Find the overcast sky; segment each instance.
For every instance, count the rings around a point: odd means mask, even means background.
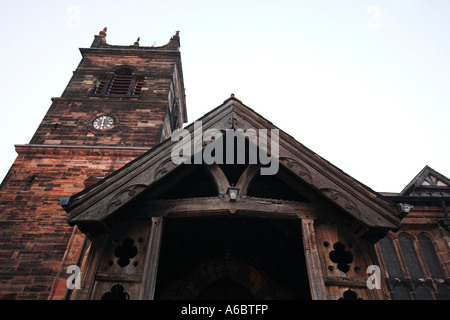
[[[132,45],[139,36],[141,46],[164,45],[180,29],[182,60],[189,122],[193,122],[228,98],[232,92],[244,103],[303,144],[356,179],[377,191],[400,192],[426,164],[450,178],[450,0],[405,0],[387,1],[344,0],[340,1],[244,1],[122,1],[0,1],[0,39],[1,43],[0,112],[0,181],[5,176],[16,156],[14,145],[28,143],[51,104],[51,98],[60,96],[81,59],[78,48],[90,46],[94,37],[104,26],[108,27],[107,42],[116,45]]]

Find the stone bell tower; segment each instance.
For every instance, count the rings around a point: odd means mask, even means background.
[[[139,37],[132,45],[109,45],[106,40],[108,29],[104,28],[95,38],[90,48],[80,48],[82,59],[61,96],[53,98],[51,106],[28,144],[15,146],[18,155],[0,187],[0,299],[63,299],[66,293],[67,266],[78,263],[89,242],[76,226],[71,228],[66,221],[66,214],[59,204],[67,197],[88,187],[126,164],[168,137],[174,129],[180,128],[187,119],[186,106],[180,52],[180,39],[178,30],[165,46],[141,46]]]

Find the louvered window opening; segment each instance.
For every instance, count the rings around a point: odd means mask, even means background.
[[[133,76],[128,74],[126,75],[118,74],[113,78],[111,86],[109,92],[109,94],[118,94],[125,95],[127,94],[131,84]]]
[[[108,80],[107,76],[101,76],[98,80],[94,95],[110,94],[114,94],[125,95],[129,94],[134,95],[139,95],[141,94],[145,78],[144,76],[135,77],[131,74],[116,74],[111,81],[110,87],[106,89]],[[130,86],[133,86],[133,88],[130,92]]]
[[[101,76],[98,81],[98,83],[97,87],[95,91],[95,94],[101,94],[103,91],[106,84],[107,77],[105,76]]]
[[[135,88],[133,92],[133,95],[139,95],[141,92],[143,86],[144,80],[146,78],[142,77],[137,77],[136,82]]]

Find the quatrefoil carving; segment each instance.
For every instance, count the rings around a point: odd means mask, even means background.
[[[332,262],[337,263],[337,268],[343,272],[345,273],[349,271],[350,267],[349,264],[353,262],[353,256],[351,252],[346,250],[346,246],[342,243],[340,242],[336,242],[333,246],[334,250],[329,253],[329,257]]]
[[[109,292],[104,293],[101,298],[101,300],[129,300],[129,298],[130,298],[128,293],[124,291],[124,287],[118,283],[111,288]]]
[[[137,248],[134,244],[134,240],[132,238],[128,237],[123,240],[121,245],[116,248],[114,254],[117,259],[118,257],[118,259],[117,263],[122,267],[126,266],[130,263],[130,259],[134,258],[137,254]]]
[[[343,292],[343,296],[338,299],[339,300],[365,300],[363,299],[358,297],[357,293],[353,291],[350,289],[347,290]]]

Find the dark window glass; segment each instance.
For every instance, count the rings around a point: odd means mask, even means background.
[[[401,285],[398,285],[394,287],[393,294],[393,300],[410,300],[409,290],[405,286]]]
[[[424,277],[424,273],[420,264],[416,251],[414,247],[413,242],[407,235],[401,234],[398,238],[399,243],[402,255],[411,278],[420,278]]]
[[[444,278],[444,274],[439,260],[436,254],[434,245],[433,245],[432,241],[429,237],[424,234],[420,234],[418,238],[419,247],[432,277],[440,278]]]
[[[380,247],[381,251],[387,270],[388,274],[390,278],[400,277],[404,276],[400,266],[394,246],[392,240],[387,236],[382,239],[379,242]]]
[[[438,299],[441,300],[450,300],[450,289],[444,285],[438,287]]]
[[[421,286],[416,287],[416,292],[415,297],[416,295],[416,300],[433,300],[432,294],[431,293],[429,289],[424,286],[421,285]]]

